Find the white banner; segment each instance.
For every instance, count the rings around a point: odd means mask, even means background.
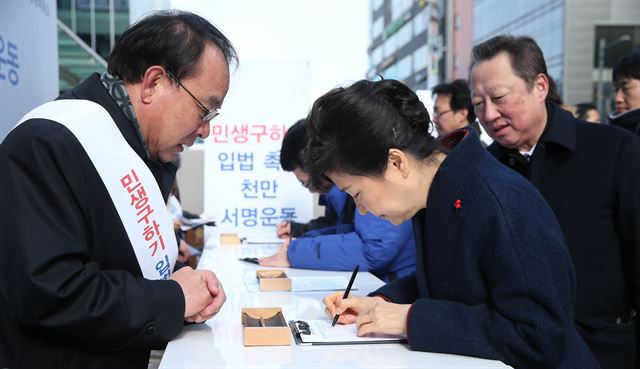
[[[310,108],[310,69],[308,64],[303,62],[261,62],[241,61],[240,67],[231,77],[231,85],[220,116],[213,121],[211,135],[206,141],[205,164],[205,212],[215,217],[222,231],[233,231],[245,235],[275,237],[275,225],[283,220],[308,221],[312,212],[312,196],[296,179],[292,173],[285,172],[280,168],[279,156],[282,139],[286,130],[298,120],[306,116]]]
[[[30,1],[6,0],[0,2],[0,143],[22,116],[37,106],[54,99],[59,93],[57,31],[56,21],[57,17],[56,4],[55,0],[46,0]]]
[[[47,119],[62,124],[70,130],[82,145],[105,185],[126,231],[144,277],[151,280],[168,278],[172,271],[178,254],[173,227],[173,223],[155,178],[144,162],[129,145],[108,112],[101,106],[94,102],[86,100],[73,100],[65,99],[47,103],[36,108],[23,117],[20,123],[32,119]],[[90,125],[86,123],[87,117],[92,120]]]

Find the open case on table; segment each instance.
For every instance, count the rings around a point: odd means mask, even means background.
[[[292,291],[292,281],[287,275],[284,270],[275,269],[273,270],[256,270],[256,277],[258,278],[260,291]]]
[[[282,308],[243,308],[241,312],[241,317],[243,328],[243,340],[244,346],[270,346],[291,345],[291,331],[282,312]]]

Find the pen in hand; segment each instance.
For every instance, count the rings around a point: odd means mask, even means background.
[[[290,237],[291,237],[291,222],[287,219],[282,222],[276,226],[277,236],[279,238],[284,239]]]
[[[356,265],[353,271],[342,299],[347,299],[351,289],[356,276],[359,270],[359,265]],[[335,314],[332,324],[332,328],[336,324],[339,318],[339,314]]]
[[[291,218],[288,218],[285,222],[289,229],[288,239],[289,241],[289,245],[291,245],[292,239],[292,234],[293,232],[291,222]]]

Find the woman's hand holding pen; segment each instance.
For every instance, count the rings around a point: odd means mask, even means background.
[[[288,221],[284,221],[279,223],[276,227],[277,237],[282,239],[286,238],[290,238],[291,232],[291,226],[289,222]]]
[[[288,258],[288,248],[291,241],[289,237],[283,240],[283,243],[275,254],[271,256],[258,259],[261,266],[282,267],[291,267]]]
[[[388,302],[382,298],[377,296],[371,297],[352,297],[342,300],[342,292],[337,292],[322,299],[326,306],[326,312],[332,319],[335,314],[340,314],[338,322],[342,324],[356,324],[359,337],[371,333],[376,333],[400,336],[406,335],[406,322],[411,304],[400,305]]]
[[[351,324],[356,322],[358,315],[373,308],[378,301],[385,301],[379,297],[361,297],[355,296],[343,299],[344,292],[336,292],[323,298],[323,301],[326,307],[325,311],[332,318],[338,313],[340,316],[337,323],[346,324]],[[350,302],[350,306],[342,305],[348,301]]]

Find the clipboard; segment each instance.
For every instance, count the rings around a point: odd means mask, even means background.
[[[345,325],[337,325],[331,328],[331,321],[327,319],[325,320],[290,320],[289,323],[294,339],[297,345],[339,345],[362,344],[406,343],[406,339],[401,337],[385,335],[374,335],[362,337],[357,336],[355,324]]]

